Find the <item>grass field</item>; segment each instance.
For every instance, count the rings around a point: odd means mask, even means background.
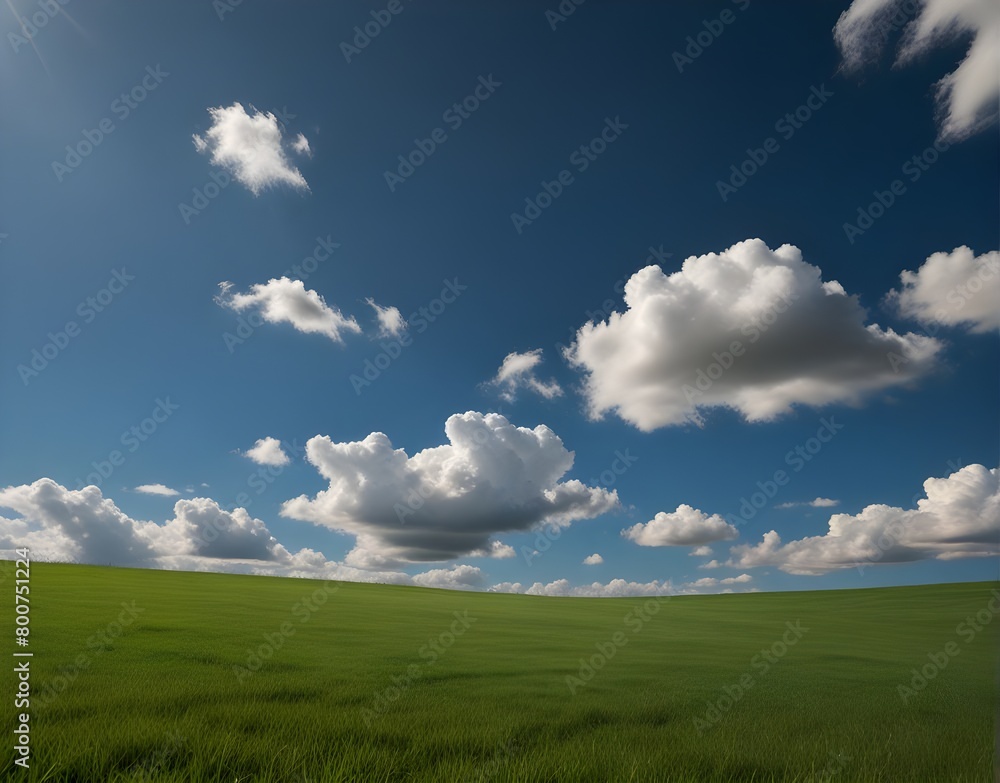
[[[242,576],[34,564],[31,573],[31,768],[14,767],[8,750],[4,777],[27,781],[421,781],[987,781],[993,779],[997,621],[973,632],[965,618],[987,612],[995,582],[839,591],[676,597],[659,600],[552,598]],[[913,667],[934,666],[929,654],[946,663],[925,686],[901,695],[898,685],[912,687]],[[16,724],[12,698],[18,682],[7,666],[5,725],[9,739]],[[13,600],[6,600],[2,627],[14,652]]]

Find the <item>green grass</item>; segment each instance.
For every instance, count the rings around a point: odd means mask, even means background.
[[[36,564],[31,573],[32,754],[29,772],[5,763],[4,776],[23,781],[701,781],[986,781],[992,779],[997,621],[969,641],[955,629],[967,616],[986,609],[996,582],[840,591],[677,597],[663,600],[645,620],[632,613],[645,599],[564,599],[330,582],[328,601],[313,612],[300,603],[325,583],[292,579]],[[951,641],[961,650],[930,683],[905,703],[896,688]],[[628,641],[587,684],[572,693],[566,679],[618,631]],[[746,674],[753,685],[703,733],[694,722]],[[256,672],[233,672],[285,622],[295,630]],[[752,662],[798,620],[807,631],[765,672]],[[465,612],[475,620],[433,664],[424,646]],[[133,600],[140,613],[108,647],[98,638]],[[13,736],[15,675],[6,668],[4,726],[9,743]],[[5,599],[2,632],[14,652],[12,600]],[[391,703],[376,699],[409,673],[417,673]],[[48,687],[76,668],[75,675],[53,699]]]

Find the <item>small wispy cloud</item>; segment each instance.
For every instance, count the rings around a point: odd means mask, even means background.
[[[312,154],[312,151],[309,143],[305,136],[301,133],[299,133],[291,144],[292,150],[298,154],[305,155],[311,158]]]
[[[399,309],[393,306],[382,306],[375,302],[373,298],[369,297],[364,300],[375,312],[379,328],[378,335],[381,337],[398,337],[407,329],[407,323]]]
[[[155,484],[147,484],[136,486],[133,491],[144,494],[163,496],[177,496],[182,494],[177,490],[160,483]]]
[[[544,382],[536,376],[535,369],[543,362],[543,349],[535,349],[523,353],[513,352],[505,357],[496,375],[487,385],[499,388],[501,398],[509,402],[515,401],[518,391],[526,389],[538,394],[546,399],[553,399],[563,395],[563,388],[553,379]]]
[[[818,497],[810,501],[788,502],[775,506],[776,509],[787,509],[797,507],[829,508],[834,507],[840,504],[840,500]]]

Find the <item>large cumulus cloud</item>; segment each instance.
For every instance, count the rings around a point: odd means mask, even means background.
[[[46,477],[29,484],[0,489],[0,509],[9,509],[18,515],[12,518],[0,516],[0,557],[13,560],[16,548],[29,547],[34,560],[170,569],[303,577],[308,578],[442,587],[452,589],[473,589],[485,581],[479,568],[462,564],[411,575],[397,570],[361,568],[327,559],[322,553],[306,548],[292,553],[273,536],[265,524],[242,508],[227,510],[210,498],[181,499],[174,504],[174,516],[162,524],[132,519],[94,485],[73,491]],[[505,556],[503,546],[494,547],[494,556]]]
[[[1000,555],[1000,471],[975,464],[963,468],[944,478],[929,478],[924,483],[925,497],[918,500],[916,508],[908,509],[884,505],[870,505],[855,515],[837,514],[830,517],[828,533],[783,543],[777,531],[767,532],[759,544],[732,547],[729,565],[739,567],[775,566],[790,574],[821,574],[838,569],[887,563],[909,562],[926,559],[950,559]]]
[[[306,457],[330,484],[313,499],[302,495],[283,504],[281,515],[318,524],[356,536],[357,544],[345,561],[353,565],[390,567],[398,563],[447,560],[467,554],[494,550],[490,537],[499,532],[527,530],[543,522],[562,526],[576,520],[594,517],[618,507],[617,494],[573,480],[561,481],[573,464],[574,456],[552,430],[543,425],[530,429],[514,426],[503,415],[471,412],[451,416],[444,425],[448,444],[421,451],[411,456],[394,447],[385,433],[372,433],[362,441],[338,443],[323,435],[308,440]]]
[[[0,518],[0,550],[12,551],[19,546],[28,546],[37,560],[75,561],[94,564],[135,565],[146,563],[156,556],[155,540],[159,529],[154,523],[132,520],[96,487],[89,486],[79,490],[69,490],[51,479],[44,478],[27,485],[13,486],[0,490],[0,509],[14,510],[21,517],[13,519]]]
[[[68,561],[125,566],[157,566],[162,558],[203,558],[219,560],[252,560],[291,564],[294,557],[271,534],[263,522],[250,516],[244,508],[225,510],[208,497],[178,500],[174,506],[174,517],[162,525],[130,518],[95,485],[73,491],[46,477],[32,483],[0,490],[0,508],[12,509],[21,516],[13,519],[0,518],[0,551],[11,550],[20,545],[28,545],[34,550],[36,559]]]
[[[736,410],[750,421],[768,421],[788,412],[796,405],[856,404],[869,395],[912,380],[930,370],[942,344],[929,336],[899,333],[866,322],[867,311],[835,281],[823,282],[820,269],[805,262],[799,249],[786,244],[773,251],[758,238],[737,243],[723,252],[689,257],[678,272],[667,274],[656,264],[635,273],[625,286],[626,311],[612,313],[606,321],[585,323],[566,352],[567,359],[585,374],[584,391],[590,416],[596,419],[611,411],[643,431],[690,422],[701,424],[706,410],[722,407]]]

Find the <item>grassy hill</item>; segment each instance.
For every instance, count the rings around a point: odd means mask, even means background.
[[[988,781],[993,777],[998,621],[974,631],[965,618],[989,615],[995,582],[859,590],[635,599],[567,599],[243,576],[34,564],[31,575],[31,767],[28,772],[7,761],[3,775],[21,781],[421,781]],[[3,627],[15,652],[13,600],[4,601]],[[8,705],[3,718],[10,739],[17,711]],[[18,683],[9,666],[3,685],[12,696]],[[915,680],[913,669],[927,666],[927,681]],[[13,593],[12,573],[1,584]]]

